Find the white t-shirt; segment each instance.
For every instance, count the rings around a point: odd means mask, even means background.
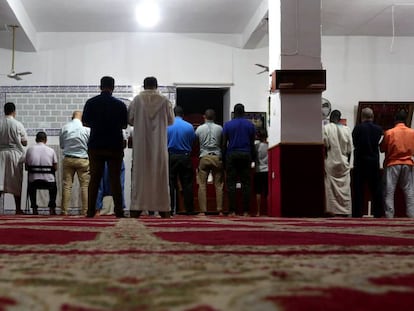
[[[55,151],[41,142],[39,142],[32,146],[27,149],[26,155],[26,159],[25,163],[29,166],[51,166],[57,163],[57,157]],[[35,174],[30,174],[29,182],[36,180],[44,180],[50,182],[55,182],[55,176],[51,174],[33,173]]]

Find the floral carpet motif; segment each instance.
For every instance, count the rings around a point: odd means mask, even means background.
[[[158,310],[210,311],[217,310],[281,310],[285,311],[328,310],[414,310],[414,219],[354,219],[332,218],[324,219],[249,217],[195,217],[179,216],[169,219],[151,217],[117,219],[105,216],[90,219],[82,217],[10,216],[0,216],[0,311],[29,310],[90,311],[117,310],[123,311]]]

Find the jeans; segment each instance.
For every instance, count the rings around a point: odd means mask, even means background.
[[[98,192],[96,208],[97,210],[101,210],[103,207],[103,198],[106,196],[110,196],[112,195],[110,187],[109,176],[108,166],[106,162],[103,176],[101,181],[100,184]],[[125,168],[124,161],[122,163],[121,172],[121,176],[122,198],[122,205],[124,209],[126,208],[124,192],[125,178]]]
[[[239,152],[235,151],[227,155],[226,162],[227,184],[228,193],[229,199],[229,212],[231,213],[236,212],[236,185],[238,180],[240,181],[242,188],[243,210],[245,213],[249,212],[250,207],[251,191],[251,163],[252,161],[250,153],[243,152]]]
[[[184,200],[184,204],[186,212],[190,214],[194,212],[194,208],[193,181],[194,174],[193,169],[191,158],[189,154],[173,154],[169,153],[169,176],[170,194],[171,210],[171,214],[175,214],[177,210],[176,200],[178,191],[178,180],[180,181],[183,193]]]

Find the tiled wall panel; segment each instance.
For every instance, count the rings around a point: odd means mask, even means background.
[[[100,93],[99,86],[12,86],[0,87],[0,104],[2,108],[7,101],[15,102],[17,113],[16,119],[23,123],[27,131],[29,136],[34,136],[38,131],[43,130],[50,136],[57,136],[62,126],[71,119],[72,112],[75,110],[82,110],[86,100]],[[123,86],[116,86],[113,95],[121,99],[126,103],[134,96],[134,91],[132,86],[127,85]],[[167,86],[169,87],[160,87],[159,90],[165,95],[169,97],[172,102],[175,102],[175,96],[176,88]],[[0,115],[3,115],[3,109],[0,109]]]

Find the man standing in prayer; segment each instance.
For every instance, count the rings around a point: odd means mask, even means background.
[[[381,177],[379,161],[379,144],[383,134],[382,128],[374,123],[374,114],[371,108],[366,107],[361,110],[361,123],[355,126],[352,132],[354,151],[353,180],[353,192],[352,217],[362,217],[364,201],[365,185],[367,185],[371,195],[372,201],[372,213],[377,219],[383,215],[383,211],[381,183]]]
[[[23,173],[24,153],[24,146],[27,146],[27,135],[24,126],[20,122],[15,119],[16,113],[16,108],[13,102],[7,102],[4,106],[4,117],[0,119],[0,195],[4,195],[6,193],[10,193],[14,195],[16,210],[16,214],[23,214],[21,207],[21,197]]]
[[[325,180],[326,202],[326,214],[330,216],[350,216],[352,207],[350,181],[350,157],[352,150],[352,138],[350,129],[341,123],[341,114],[339,110],[333,110],[330,116],[330,122],[323,127],[323,139],[325,147]]]
[[[88,205],[88,188],[90,176],[89,171],[88,146],[87,146],[90,134],[90,129],[83,126],[81,119],[82,119],[82,111],[74,111],[72,115],[72,120],[63,126],[59,139],[60,139],[60,147],[63,151],[64,158],[62,163],[63,169],[62,176],[63,174],[62,209],[62,215],[67,215],[71,200],[72,187],[75,173],[76,173],[79,180],[81,195],[81,214],[86,216]]]
[[[96,203],[99,185],[104,171],[105,162],[108,162],[109,175],[112,194],[114,202],[114,211],[117,218],[125,217],[123,212],[122,201],[121,169],[124,153],[124,142],[122,129],[126,129],[128,116],[126,105],[120,100],[112,96],[115,82],[113,78],[108,76],[103,76],[100,82],[101,94],[89,99],[85,104],[82,116],[82,120],[85,126],[90,127],[91,130],[88,145],[88,149],[90,172],[90,180],[88,188],[88,204],[87,217],[94,217],[96,213]]]
[[[187,214],[190,215],[194,214],[194,202],[193,183],[194,171],[191,158],[191,153],[195,138],[195,134],[193,125],[183,119],[184,113],[182,107],[176,106],[174,109],[175,118],[173,124],[168,127],[168,142],[169,164],[170,199],[171,201],[171,213],[174,214],[178,212],[177,207],[178,182],[178,178],[181,184],[184,200],[184,206]]]
[[[224,177],[222,157],[222,127],[214,122],[215,116],[215,111],[212,109],[206,109],[204,117],[205,123],[197,127],[195,134],[198,140],[200,148],[198,174],[198,200],[201,213],[206,213],[207,209],[207,182],[209,174],[212,173],[216,196],[216,208],[217,212],[222,213],[223,199],[223,177]]]
[[[133,152],[133,160],[131,180],[132,187],[130,213],[131,217],[139,217],[142,211],[159,211],[160,215],[165,218],[170,216],[170,203],[167,142],[167,128],[174,120],[172,105],[170,101],[157,90],[158,84],[156,77],[148,77],[144,79],[144,90],[132,100],[128,108],[128,123],[134,127],[132,140]]]
[[[387,130],[384,134],[384,138],[380,145],[381,152],[385,152],[384,166],[384,192],[385,216],[388,218],[394,218],[394,196],[397,185],[400,186],[404,194],[406,206],[406,213],[409,218],[414,218],[414,195],[413,172],[414,160],[413,162],[414,150],[414,130],[406,126],[407,114],[403,109],[395,115],[395,124],[394,128]]]
[[[236,185],[239,177],[242,188],[243,203],[243,211],[245,216],[247,216],[250,208],[251,190],[251,165],[254,160],[255,162],[255,127],[251,121],[244,118],[245,112],[244,105],[240,103],[234,106],[234,119],[225,123],[223,129],[223,152],[225,156],[227,179],[227,184],[229,200],[229,214],[234,215],[236,211]]]

